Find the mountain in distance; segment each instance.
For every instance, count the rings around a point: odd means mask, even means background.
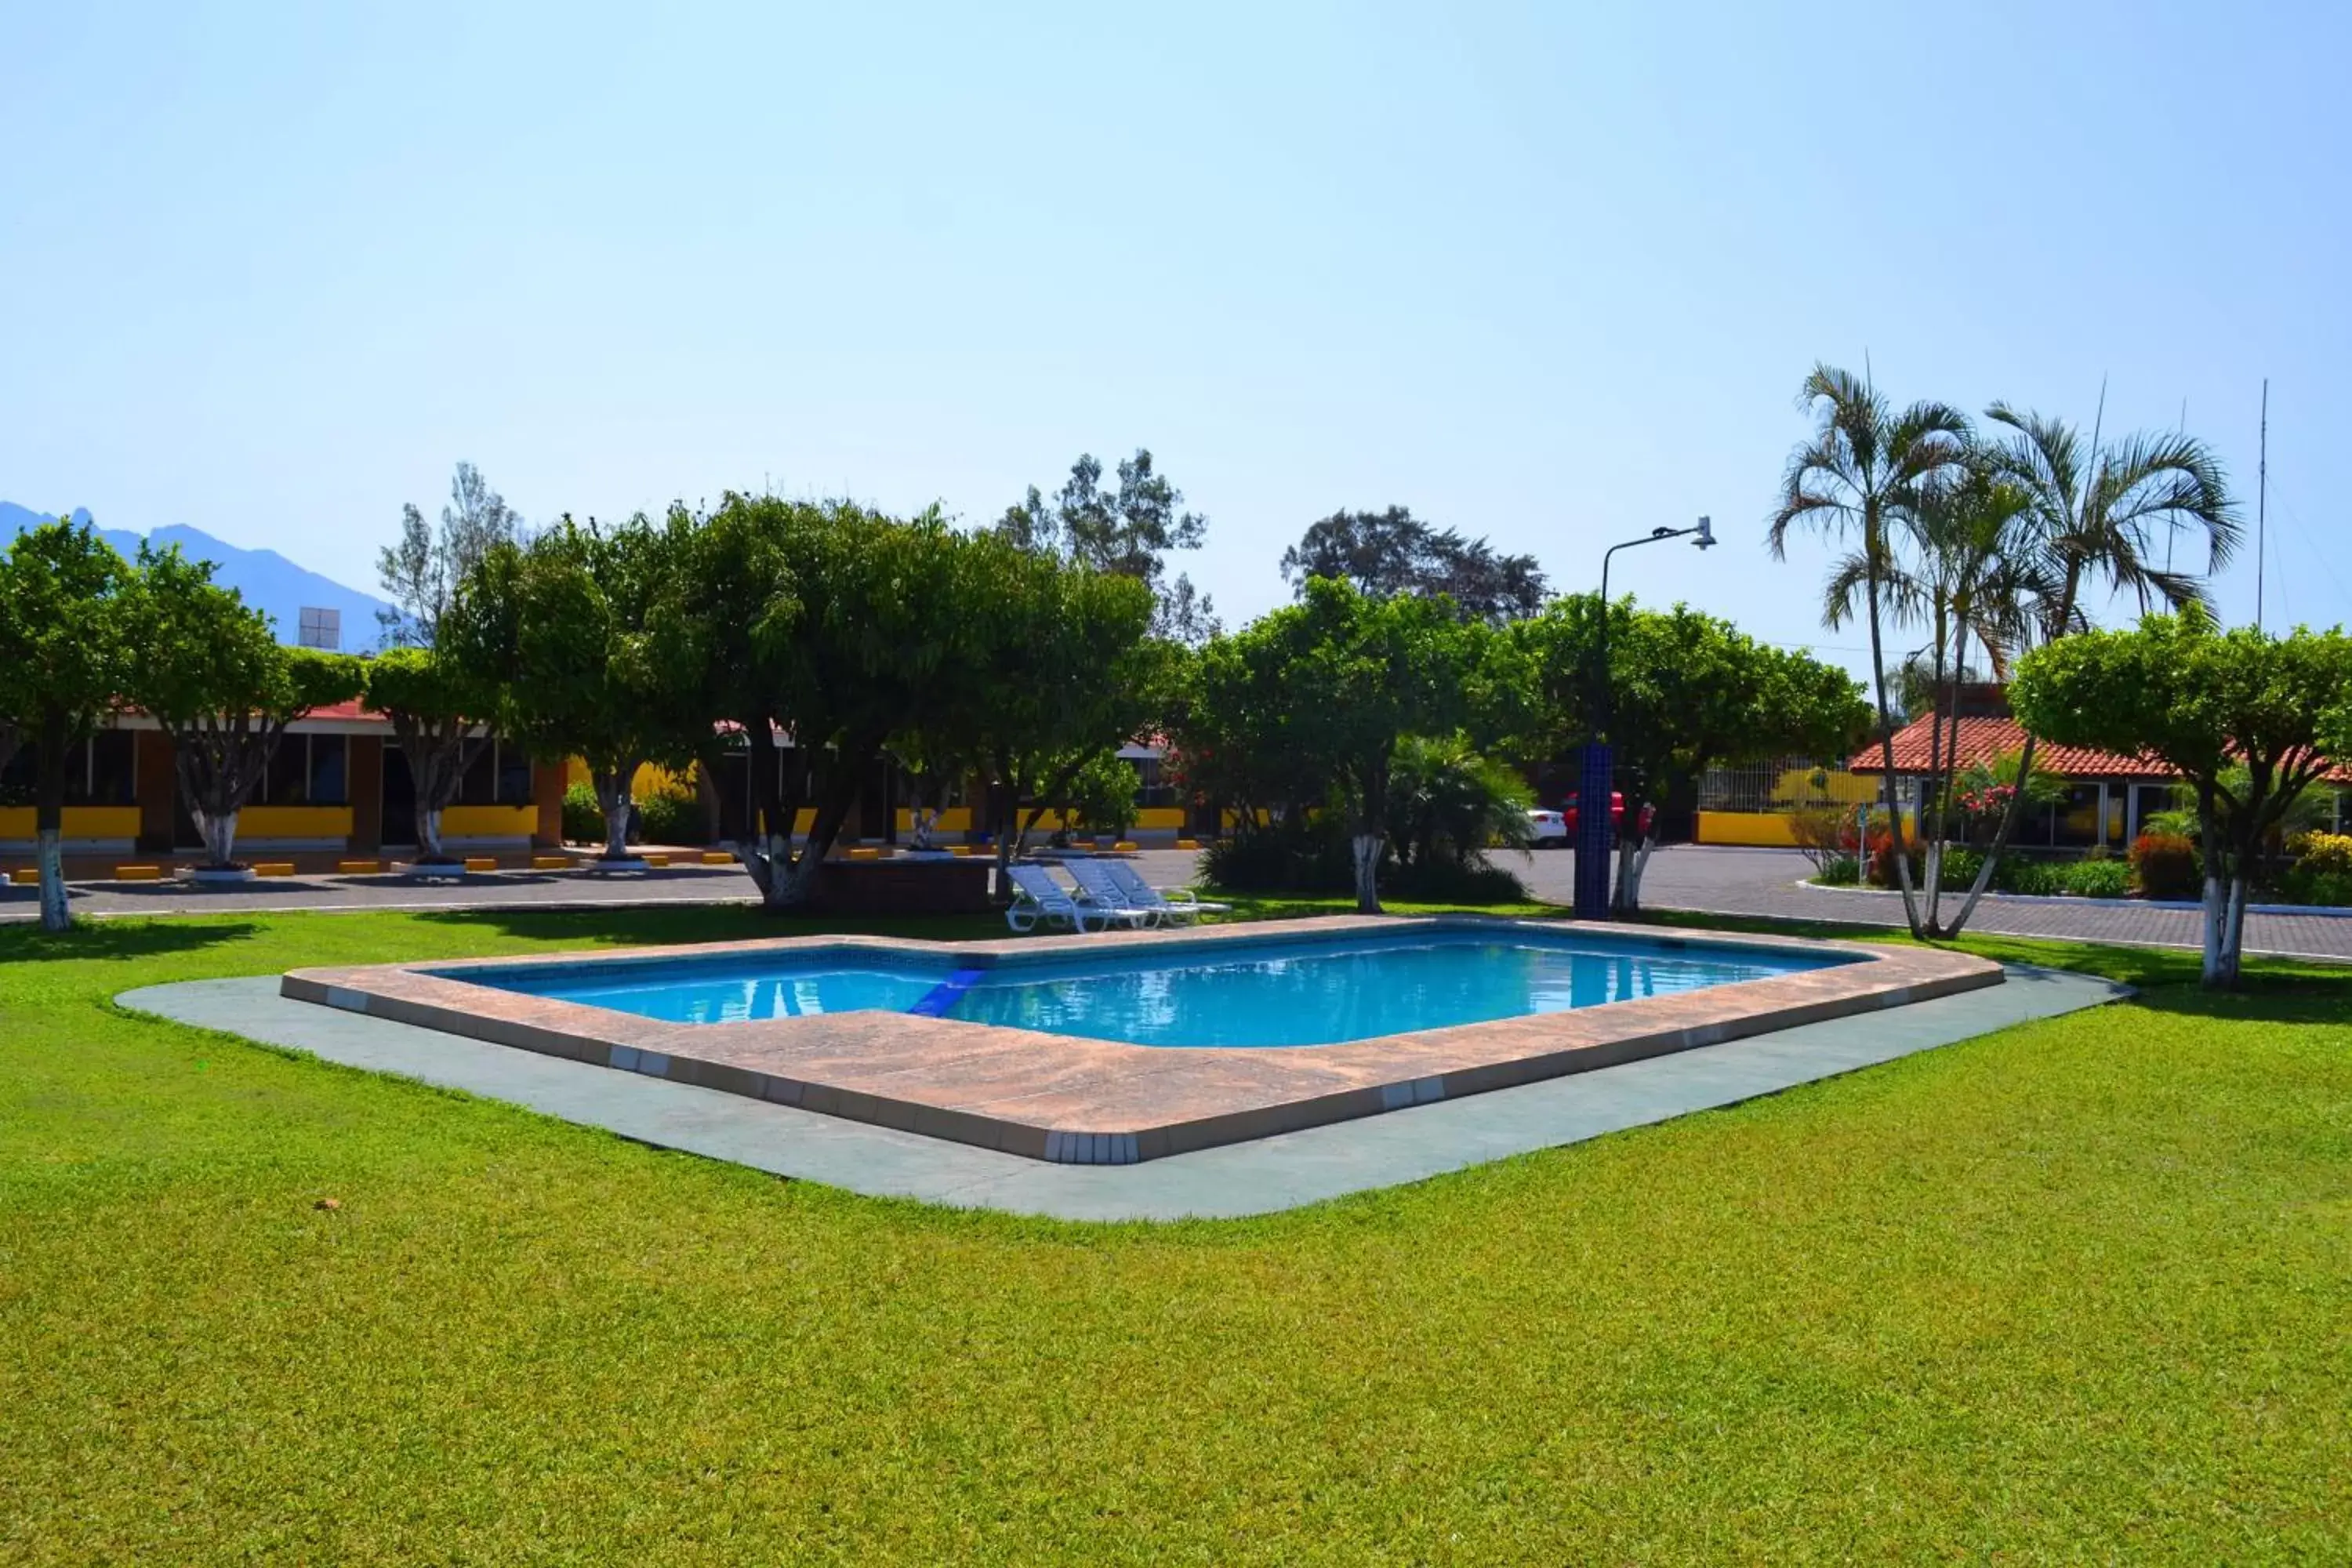
[[[192,527],[174,525],[156,528],[142,539],[159,551],[177,544],[188,558],[214,563],[215,582],[239,591],[246,603],[270,616],[280,642],[296,643],[301,607],[334,609],[341,613],[341,644],[343,651],[369,651],[378,645],[382,633],[377,613],[392,608],[386,602],[301,567],[273,550],[244,550]],[[26,529],[53,521],[53,516],[0,500],[0,548]],[[127,558],[135,558],[143,536],[125,530],[99,529],[98,533]],[[78,523],[90,521],[87,509],[77,509],[69,518]]]

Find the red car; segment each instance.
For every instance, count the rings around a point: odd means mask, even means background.
[[[1559,811],[1534,810],[1528,813],[1533,845],[1537,847],[1567,847],[1575,842],[1579,827],[1579,794],[1568,794]],[[1622,830],[1624,809],[1622,793],[1612,791],[1612,830]],[[1654,807],[1644,806],[1636,820],[1645,837],[1654,818]]]

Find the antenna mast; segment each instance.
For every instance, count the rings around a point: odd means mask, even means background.
[[[2257,615],[2256,628],[2259,632],[2263,626],[2263,594],[2266,556],[2267,403],[2267,377],[2263,382],[2258,474],[2257,584]]]

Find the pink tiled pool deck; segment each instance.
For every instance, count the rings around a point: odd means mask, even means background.
[[[1626,931],[1457,916],[1414,918],[1345,916],[1179,930],[944,943],[880,937],[832,936],[457,962],[293,970],[279,984],[282,995],[530,1051],[651,1076],[1045,1161],[1121,1165],[1549,1079],[2000,984],[2003,973],[1991,962],[1937,950],[1694,931]],[[678,1024],[466,982],[468,969],[509,973],[530,966],[850,950],[928,956],[982,968],[1015,955],[1129,951],[1165,958],[1170,950],[1465,927],[1761,952],[1834,953],[1855,961],[1674,994],[1321,1046],[1252,1048],[1148,1047],[883,1010],[711,1024]]]

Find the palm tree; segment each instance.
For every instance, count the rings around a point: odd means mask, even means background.
[[[2044,643],[2085,626],[2084,591],[2101,588],[2135,596],[2143,613],[2161,603],[2168,607],[2208,601],[2203,579],[2227,563],[2243,532],[2220,461],[2204,443],[2183,434],[2141,433],[2103,447],[2095,422],[2087,443],[2065,422],[1996,402],[1986,416],[2011,433],[1988,454],[2001,479],[2031,498],[2022,565],[2037,584],[2038,605],[2030,628]],[[2028,734],[2021,758],[2018,787],[1950,932],[1957,934],[1970,918],[2021,817],[2036,743]],[[2168,564],[2175,535],[2184,532],[2204,547],[2206,573],[2174,572]],[[2155,563],[2158,532],[2166,540],[2166,566]]]
[[[1924,486],[1956,470],[1969,450],[1969,425],[1965,414],[1948,405],[1920,401],[1898,412],[1866,380],[1822,363],[1805,379],[1798,404],[1816,416],[1815,434],[1790,452],[1784,476],[1782,500],[1769,522],[1768,542],[1775,559],[1784,559],[1789,532],[1799,526],[1856,546],[1883,746],[1883,789],[1906,916],[1916,932],[1920,915],[1910,881],[1901,816],[1895,804],[1892,717],[1883,649],[1883,590],[1891,572],[1895,541],[1891,532]]]

